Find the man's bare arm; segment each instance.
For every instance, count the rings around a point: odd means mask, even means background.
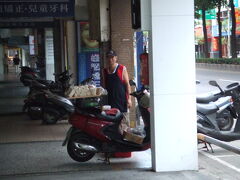
[[[129,78],[128,73],[126,67],[123,72],[123,79],[125,83],[127,92],[126,91],[127,94],[127,99],[128,97],[127,101],[129,109],[131,106],[132,108],[132,103],[130,95],[131,91],[131,88],[129,82]]]

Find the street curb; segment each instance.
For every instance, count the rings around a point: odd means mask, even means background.
[[[239,71],[240,73],[240,65],[226,64],[217,64],[201,63],[196,63],[196,68],[212,69],[215,70],[231,71]]]

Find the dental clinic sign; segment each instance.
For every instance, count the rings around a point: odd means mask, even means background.
[[[0,0],[0,17],[73,17],[74,15],[74,0]]]

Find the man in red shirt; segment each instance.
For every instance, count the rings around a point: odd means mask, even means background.
[[[109,106],[110,104],[112,108],[118,108],[124,115],[124,117],[120,126],[120,133],[123,134],[123,131],[127,131],[130,126],[130,122],[129,117],[128,110],[132,105],[132,103],[130,95],[131,90],[129,82],[129,78],[128,73],[126,67],[122,65],[117,63],[117,55],[115,51],[111,50],[107,53],[108,66],[104,70],[104,76],[105,88],[107,89],[108,93],[108,100]]]

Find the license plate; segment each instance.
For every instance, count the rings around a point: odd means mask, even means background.
[[[62,145],[63,146],[65,146],[67,143],[73,130],[73,127],[70,127],[63,142]]]

